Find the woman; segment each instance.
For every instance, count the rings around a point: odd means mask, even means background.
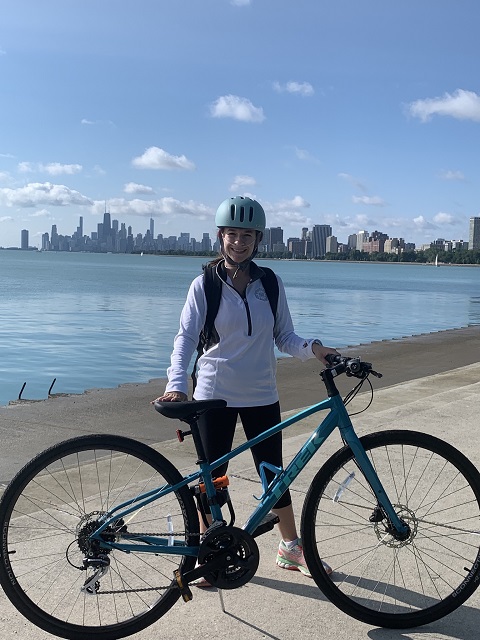
[[[258,202],[246,197],[237,196],[226,200],[219,205],[215,218],[222,255],[206,267],[215,269],[215,276],[222,279],[220,304],[215,321],[215,339],[207,345],[197,364],[195,400],[221,398],[227,400],[227,408],[207,411],[199,420],[200,431],[208,460],[216,459],[231,451],[237,417],[240,416],[246,436],[250,439],[281,421],[276,380],[276,360],[274,352],[274,342],[279,350],[302,360],[316,358],[325,365],[325,355],[338,353],[335,349],[324,347],[318,339],[304,339],[295,334],[282,281],[278,278],[278,299],[275,319],[261,280],[265,273],[252,260],[256,253],[266,225],[265,212]],[[165,393],[156,400],[163,402],[187,401],[187,370],[206,320],[206,302],[203,276],[199,276],[192,282],[180,320],[180,328],[175,338]],[[281,536],[276,562],[282,568],[299,571],[311,578],[295,524],[290,494],[288,490],[278,501],[273,510],[279,518],[278,526]],[[282,468],[282,437],[279,433],[251,449],[257,471],[262,460]],[[219,477],[225,474],[227,465],[215,471]],[[210,586],[204,580],[196,586]]]

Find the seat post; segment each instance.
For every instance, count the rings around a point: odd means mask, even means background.
[[[203,444],[200,434],[198,424],[198,414],[196,414],[188,420],[185,420],[189,425],[194,443],[198,459],[197,460],[197,464],[200,464],[208,462],[206,458],[205,450]]]

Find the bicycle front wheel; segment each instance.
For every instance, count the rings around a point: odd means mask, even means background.
[[[37,626],[57,636],[73,640],[103,639],[112,640],[138,632],[154,622],[173,606],[181,594],[172,576],[175,569],[186,571],[194,567],[195,557],[96,549],[89,544],[89,535],[98,528],[101,518],[114,507],[155,489],[180,482],[182,477],[172,464],[152,448],[128,438],[98,435],[75,438],[55,446],[36,457],[20,471],[7,488],[0,505],[0,523],[3,535],[0,581],[5,593],[18,610]],[[129,535],[131,543],[147,546],[141,539],[143,534],[155,535],[176,544],[198,545],[198,518],[189,487],[183,487],[117,520],[106,532],[107,541],[122,541],[122,535]],[[99,558],[108,568],[96,576],[94,567],[85,571],[84,557]],[[94,577],[86,589],[86,581],[93,571]]]
[[[386,431],[362,437],[361,441],[396,512],[411,529],[406,540],[398,540],[390,531],[388,522],[377,507],[376,497],[357,465],[350,447],[345,447],[332,456],[315,476],[306,498],[302,514],[302,536],[307,564],[318,586],[333,603],[348,615],[372,625],[393,628],[406,628],[427,624],[444,616],[457,608],[473,593],[480,581],[480,475],[472,463],[455,448],[432,436],[412,431]],[[329,563],[334,569],[332,576],[328,577],[319,558]]]

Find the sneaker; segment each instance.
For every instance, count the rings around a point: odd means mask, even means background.
[[[286,569],[299,571],[304,575],[311,578],[311,574],[308,568],[304,557],[303,548],[301,544],[301,540],[290,550],[282,539],[280,543],[276,560],[276,564],[280,567]],[[321,561],[328,576],[332,573],[331,567],[326,563]]]

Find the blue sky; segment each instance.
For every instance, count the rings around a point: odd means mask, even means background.
[[[266,209],[268,226],[283,226],[286,237],[299,236],[302,227],[329,223],[341,243],[358,230],[378,230],[420,245],[438,238],[468,240],[468,218],[480,215],[480,81],[478,68],[480,3],[476,0],[406,0],[395,3],[381,0],[84,0],[2,0],[0,26],[0,246],[19,246],[21,228],[30,229],[30,245],[40,245],[40,235],[56,223],[59,234],[72,235],[82,214],[85,234],[95,230],[106,205],[114,217],[144,234],[154,216],[156,233],[175,236],[185,231],[200,239],[202,232],[215,233],[213,220],[216,207],[226,197],[245,193],[258,199]]]

